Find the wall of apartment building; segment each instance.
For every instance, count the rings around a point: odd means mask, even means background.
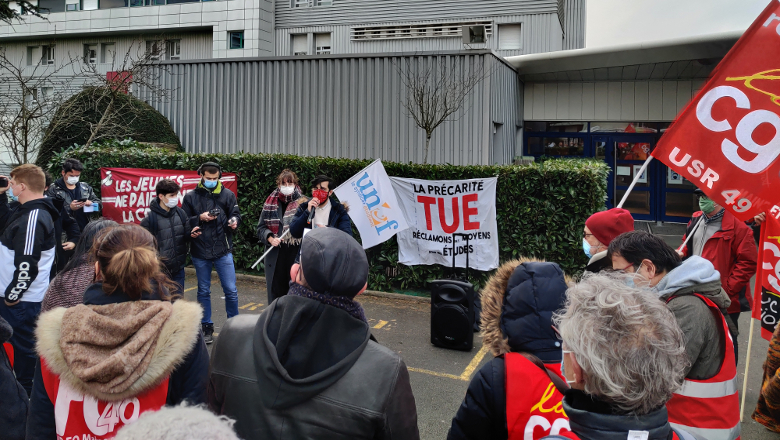
[[[85,38],[98,33],[108,35],[139,33],[157,34],[207,29],[211,34],[211,53],[202,58],[254,57],[274,55],[274,4],[272,0],[220,0],[189,3],[127,7],[78,11],[56,12],[45,15],[45,19],[29,16],[11,25],[0,23],[0,47],[7,41],[78,37]],[[244,48],[229,49],[229,32],[243,31]],[[81,0],[64,0],[70,3],[79,3]]]
[[[426,21],[402,22],[395,21],[382,23],[381,28],[397,28],[399,33],[404,27],[426,28],[426,37],[406,38],[391,37],[375,38],[366,38],[359,34],[367,29],[376,29],[380,25],[373,24],[308,26],[276,29],[276,56],[289,56],[298,51],[293,40],[305,34],[307,41],[307,54],[317,54],[317,40],[321,34],[329,34],[332,54],[447,51],[470,49],[491,49],[501,56],[509,56],[562,50],[562,31],[557,12],[545,14],[493,16],[477,16],[476,18],[442,19]],[[484,24],[488,26],[486,43],[463,45],[461,27],[468,24]],[[438,34],[453,34],[444,36],[432,36]],[[444,25],[453,26],[443,28],[437,27]]]
[[[316,56],[304,58],[286,57],[254,60],[202,61],[166,63],[172,74],[164,78],[162,86],[178,92],[171,102],[151,104],[169,119],[187,151],[219,153],[252,152],[372,159],[402,162],[423,162],[425,134],[406,113],[401,103],[405,90],[398,67],[411,58],[390,54],[380,54],[373,56]],[[439,63],[466,63],[470,69],[490,73],[470,93],[461,109],[435,130],[431,141],[429,163],[474,164],[506,163],[513,156],[517,145],[514,126],[519,119],[517,101],[521,92],[513,69],[487,51],[420,56],[411,62],[430,66]],[[504,137],[494,147],[494,121],[506,126],[512,134]]]
[[[564,34],[563,39],[563,50],[585,48],[586,6],[586,0],[559,0],[562,17],[563,30]]]

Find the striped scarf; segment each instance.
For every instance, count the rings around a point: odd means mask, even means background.
[[[300,189],[296,186],[295,191],[289,196],[285,196],[277,187],[266,200],[263,208],[264,220],[267,228],[271,231],[278,237],[283,233],[288,230],[290,225],[297,210],[298,206],[297,200],[301,197]],[[288,203],[282,219],[279,218],[278,211],[278,207],[282,203]],[[280,224],[284,226],[280,231]]]

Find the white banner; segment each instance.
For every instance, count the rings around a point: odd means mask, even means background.
[[[380,160],[376,160],[333,191],[340,201],[349,205],[349,215],[359,231],[364,249],[368,249],[389,239],[399,232],[408,228],[407,222],[400,208],[391,182]]]
[[[499,263],[499,252],[495,203],[497,178],[443,181],[433,181],[392,177],[392,183],[404,214],[409,224],[409,229],[398,234],[399,262],[406,265],[425,265],[438,264],[451,267],[454,251],[456,267],[466,267],[466,253],[468,252],[469,268],[485,271],[497,268]],[[468,234],[468,246],[466,237],[457,234]],[[456,234],[454,244],[452,234]]]

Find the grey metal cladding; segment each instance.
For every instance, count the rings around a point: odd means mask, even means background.
[[[585,48],[585,0],[561,0],[563,7],[563,19],[562,23],[564,34],[563,50]]]
[[[399,162],[423,162],[425,135],[405,113],[400,101],[404,87],[396,67],[400,55],[376,54],[372,56],[332,56],[214,61],[165,62],[172,74],[162,77],[163,86],[176,91],[176,99],[166,103],[155,102],[140,94],[168,118],[187,151],[221,153],[254,152],[365,159],[379,158]],[[417,55],[429,63],[450,63],[457,57],[473,66],[483,65],[492,72],[469,95],[463,108],[435,130],[431,141],[429,163],[484,164],[507,162],[513,157],[516,144],[517,101],[520,93],[516,72],[489,52],[476,51],[468,53]],[[507,135],[493,154],[491,136],[493,121],[503,123]]]
[[[333,5],[291,8],[291,0],[276,0],[275,16],[276,28],[327,25],[335,25],[406,21],[458,19],[467,19],[488,14],[493,15],[519,15],[557,13],[558,9],[557,0],[427,0],[333,0]]]

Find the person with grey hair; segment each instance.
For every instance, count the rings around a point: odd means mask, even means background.
[[[554,320],[558,325],[563,344],[564,374],[571,388],[566,390],[562,405],[568,417],[573,434],[567,432],[543,438],[548,439],[578,438],[582,440],[641,439],[645,440],[696,439],[692,434],[670,427],[665,404],[683,383],[684,374],[689,362],[686,354],[683,335],[673,315],[655,296],[649,289],[628,287],[626,275],[587,275],[578,283],[567,290],[567,306],[565,311],[556,313]]]
[[[120,429],[114,440],[189,440],[193,439],[208,440],[239,440],[233,429],[234,421],[225,416],[217,416],[201,406],[190,406],[184,404],[173,407],[165,407],[157,411],[148,411],[141,415],[137,421]]]

